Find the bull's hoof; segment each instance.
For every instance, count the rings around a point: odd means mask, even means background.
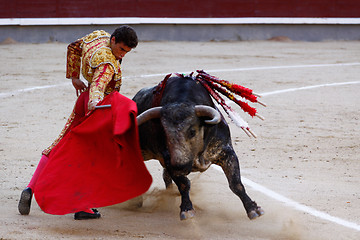
[[[190,210],[186,211],[182,211],[180,214],[180,220],[185,220],[193,218],[195,215],[195,210]]]
[[[247,214],[250,220],[257,219],[255,218],[262,216],[260,215],[264,215],[265,212],[264,211],[259,205],[256,209],[252,210],[249,212]]]

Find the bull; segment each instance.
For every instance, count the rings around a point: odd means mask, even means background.
[[[190,186],[190,180],[186,177],[190,172],[205,171],[213,164],[220,166],[225,174],[230,188],[241,200],[249,218],[254,219],[264,214],[263,209],[259,206],[248,196],[241,181],[239,161],[232,145],[229,127],[223,116],[215,106],[209,94],[205,88],[191,77],[185,77],[173,76],[168,79],[159,102],[159,106],[154,106],[156,87],[143,88],[133,98],[137,105],[139,114],[138,119],[140,144],[144,160],[157,159],[163,167],[163,179],[167,189],[174,181],[181,195],[180,219],[184,220],[195,216],[195,211],[189,196]]]

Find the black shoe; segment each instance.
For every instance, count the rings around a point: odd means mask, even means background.
[[[27,187],[22,191],[18,206],[18,209],[21,215],[28,215],[30,211],[31,202],[33,194],[31,188]]]
[[[80,212],[76,212],[74,215],[74,219],[77,220],[93,219],[97,219],[101,217],[101,214],[97,211],[99,210],[93,209],[91,210],[95,213],[90,213],[82,211]]]

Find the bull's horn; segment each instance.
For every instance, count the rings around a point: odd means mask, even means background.
[[[161,115],[160,115],[162,107],[153,107],[155,108],[151,108],[145,111],[139,115],[137,117],[138,126],[139,126],[145,122],[151,119],[156,118],[160,118]]]
[[[221,120],[221,116],[219,112],[215,109],[211,107],[203,105],[198,105],[196,106],[195,107],[195,111],[197,115],[197,116],[202,117],[207,116],[213,118],[210,120],[206,120],[204,121],[208,124],[218,124]]]

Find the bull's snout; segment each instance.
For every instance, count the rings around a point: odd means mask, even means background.
[[[171,171],[174,176],[182,176],[187,175],[191,172],[192,168],[192,162],[180,163],[177,162],[173,163],[172,161],[171,166]]]

